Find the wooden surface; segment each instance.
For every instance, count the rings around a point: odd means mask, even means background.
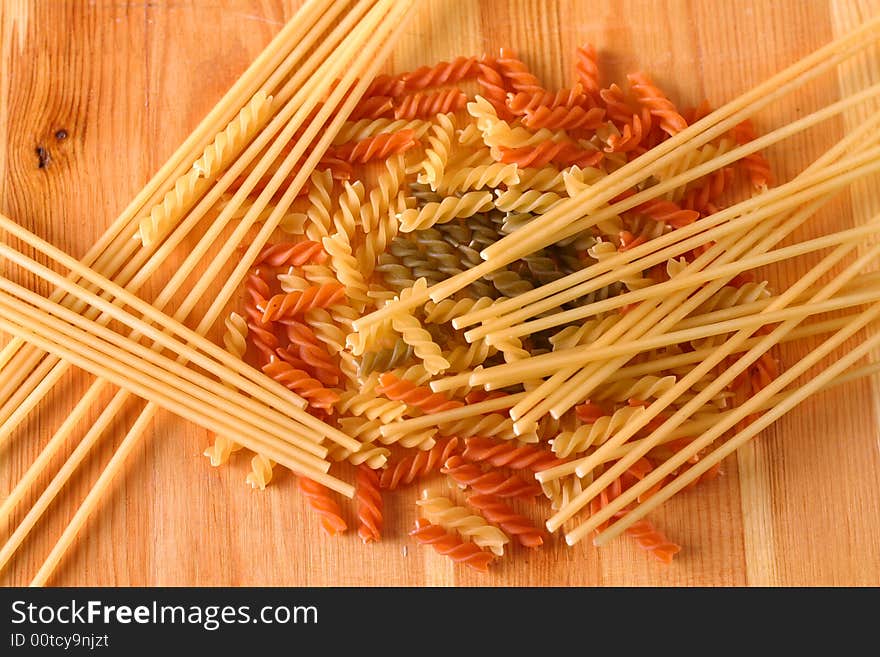
[[[670,502],[653,519],[685,548],[671,568],[660,567],[623,539],[599,551],[585,543],[571,550],[559,542],[540,552],[517,551],[486,576],[475,576],[409,541],[403,530],[412,525],[414,491],[387,499],[388,540],[364,547],[353,533],[330,540],[320,532],[314,516],[304,512],[291,478],[282,476],[263,493],[244,484],[248,458],[240,457],[227,467],[211,468],[201,453],[208,441],[205,431],[162,413],[110,497],[51,582],[63,585],[880,585],[880,468],[877,382],[861,382],[827,393],[797,409],[724,465],[724,477]],[[298,3],[278,0],[0,0],[0,210],[73,254],[82,254],[283,24]],[[460,54],[492,52],[502,45],[514,47],[549,86],[569,81],[575,45],[590,41],[600,49],[605,82],[643,68],[683,106],[707,98],[720,105],[878,10],[876,3],[843,0],[586,2],[582,0],[426,0],[389,66],[396,71]],[[77,373],[66,382],[0,453],[0,495],[9,490],[91,379]],[[111,453],[113,441],[106,442],[0,578],[2,584],[27,584],[58,535],[63,523]],[[784,180],[836,140],[858,115],[826,124],[769,152],[771,162]],[[838,96],[848,78],[831,75],[757,117],[762,130],[801,115]],[[877,200],[843,198],[816,220],[811,233],[864,220]],[[769,269],[766,276],[780,288],[805,269],[807,261]],[[782,349],[784,363],[797,360],[798,347]]]

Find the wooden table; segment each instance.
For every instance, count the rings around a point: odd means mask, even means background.
[[[332,540],[320,533],[314,516],[305,512],[289,477],[281,477],[262,493],[244,485],[247,457],[215,470],[201,454],[208,441],[205,431],[162,413],[113,492],[52,581],[66,585],[880,585],[880,468],[877,381],[864,381],[827,393],[801,406],[726,463],[723,477],[666,505],[653,519],[685,547],[672,567],[660,567],[624,539],[598,551],[585,543],[572,550],[559,543],[537,553],[520,551],[481,578],[408,541],[414,491],[387,500],[389,537],[379,545],[363,546],[353,533]],[[276,0],[159,0],[154,2],[51,0],[0,1],[0,210],[73,254],[82,254],[288,18],[298,2]],[[605,80],[622,79],[624,72],[643,68],[683,106],[700,101],[725,102],[879,10],[878,3],[856,0],[681,0],[596,3],[579,0],[426,0],[389,66],[398,71],[459,54],[481,54],[512,45],[549,86],[569,81],[575,45],[590,41],[599,47]],[[0,451],[0,493],[9,490],[91,379],[77,373]],[[101,447],[0,579],[3,584],[27,584],[112,448],[112,440]],[[855,114],[794,138],[768,155],[783,180],[839,138],[858,118]],[[845,78],[829,76],[759,115],[756,124],[762,130],[804,114],[839,94]],[[813,223],[812,233],[861,221],[880,206],[862,187],[839,200]],[[767,277],[780,289],[805,269],[808,259],[766,270]],[[780,352],[785,363],[795,362],[802,348],[786,347]]]

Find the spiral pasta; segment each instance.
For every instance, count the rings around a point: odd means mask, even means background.
[[[432,546],[440,554],[448,557],[457,563],[461,563],[481,573],[488,573],[488,567],[494,558],[492,553],[483,550],[473,543],[465,541],[459,537],[449,533],[441,527],[433,524],[423,519],[417,519],[415,528],[409,534],[419,543]]]
[[[284,318],[291,318],[299,316],[315,308],[324,308],[338,304],[344,300],[346,290],[343,285],[337,283],[318,286],[312,286],[302,291],[296,291],[272,296],[265,302],[263,310],[263,322],[277,321]]]
[[[454,84],[477,76],[479,72],[478,60],[474,57],[467,57],[459,56],[448,62],[442,61],[435,65],[421,67],[405,75],[403,79],[405,89],[409,91],[422,90],[427,88]]]
[[[247,320],[233,311],[225,320],[226,329],[223,336],[223,342],[227,351],[234,356],[243,360],[247,350],[247,341],[248,331]],[[217,467],[227,462],[231,454],[241,449],[241,446],[226,436],[216,435],[213,444],[204,450],[203,455],[209,459],[212,466]]]
[[[468,98],[460,89],[451,88],[431,93],[417,92],[397,99],[394,109],[394,118],[410,120],[420,118],[428,118],[443,114],[453,113],[464,108]]]
[[[339,400],[339,395],[336,391],[327,388],[319,381],[315,379],[307,372],[296,368],[283,360],[274,356],[262,367],[262,371],[269,376],[307,400],[308,404],[316,408],[331,409],[334,403]]]
[[[441,470],[442,473],[447,475],[457,483],[471,488],[478,493],[495,495],[504,498],[510,498],[514,497],[526,499],[533,498],[541,492],[536,482],[527,481],[517,476],[507,476],[497,470],[484,472],[475,464],[466,462],[461,456],[453,455],[446,462]]]
[[[382,496],[379,485],[379,476],[377,472],[365,464],[357,466],[355,477],[358,525],[357,533],[364,543],[374,542],[380,540],[383,522],[383,505]]]
[[[341,514],[341,510],[338,504],[332,497],[328,488],[308,478],[300,477],[298,481],[298,488],[304,497],[309,507],[319,515],[321,525],[325,532],[332,536],[347,531],[347,524]]]
[[[673,136],[687,127],[687,123],[672,103],[666,96],[652,81],[645,73],[632,73],[627,76],[632,91],[638,102],[649,110],[652,116],[658,119],[660,128],[669,135]]]
[[[321,242],[323,238],[330,234],[332,223],[332,213],[333,203],[332,194],[334,185],[332,172],[327,170],[313,172],[310,178],[309,188],[307,197],[309,204],[306,214],[308,221],[305,233],[310,241]]]
[[[397,154],[403,153],[417,145],[418,141],[414,131],[409,129],[405,129],[391,133],[380,133],[356,142],[349,142],[333,147],[328,153],[332,156],[353,164],[363,164],[370,161],[384,159]],[[416,118],[395,116],[395,118]]]
[[[488,549],[497,556],[504,556],[504,546],[509,542],[509,538],[499,529],[489,524],[484,518],[471,512],[464,507],[456,506],[450,499],[443,497],[422,498],[416,502],[423,515],[428,521],[445,529],[454,531],[464,538],[469,539],[479,547]]]
[[[382,473],[380,479],[380,487],[391,490],[413,483],[416,480],[439,470],[446,460],[459,451],[459,438],[453,437],[438,441],[432,448],[406,456],[394,462],[389,463],[387,468]]]
[[[272,97],[260,91],[240,111],[238,115],[215,138],[205,149],[201,157],[194,162],[192,168],[175,181],[174,187],[166,193],[161,202],[151,208],[149,215],[139,221],[138,235],[145,248],[156,244],[179,220],[204,189],[208,181],[223,171],[251,140],[270,115],[272,110]]]
[[[324,248],[330,256],[332,266],[339,281],[342,285],[345,293],[351,301],[365,306],[368,301],[367,291],[368,287],[363,274],[360,269],[358,261],[353,255],[350,241],[345,233],[337,233],[323,239]]]
[[[530,520],[523,515],[517,513],[502,499],[492,495],[475,494],[468,497],[467,502],[470,506],[482,513],[486,520],[500,527],[505,533],[518,541],[523,547],[535,548],[542,547],[544,540],[544,532],[536,527]]]
[[[572,432],[563,432],[553,439],[552,444],[553,451],[558,457],[563,458],[582,452],[595,445],[600,445],[629,422],[643,413],[645,409],[640,406],[625,406],[615,411],[609,415],[605,415],[597,419],[592,423],[582,425]]]
[[[419,177],[419,182],[430,185],[432,190],[436,190],[438,182],[442,177],[452,150],[456,128],[455,115],[451,114],[437,114],[429,141],[429,145],[425,152],[425,158],[420,166],[423,172]]]
[[[272,479],[275,463],[270,459],[262,455],[257,454],[251,460],[251,470],[246,477],[246,483],[256,489],[264,490]]]
[[[407,344],[413,346],[415,354],[423,362],[428,373],[433,375],[448,369],[449,363],[442,355],[442,350],[433,340],[429,332],[424,329],[418,319],[408,313],[399,313],[392,316],[391,321],[394,330],[398,332]],[[401,292],[400,299],[407,299],[411,293],[427,288],[425,279],[420,279],[415,286]]]
[[[469,167],[458,168],[453,173],[445,175],[439,179],[437,186],[438,192],[447,196],[487,188],[494,188],[504,185],[508,186],[518,184],[520,180],[518,167],[514,164],[493,163]]]
[[[466,193],[459,197],[455,196],[445,197],[439,202],[429,203],[419,209],[408,209],[399,214],[398,218],[402,232],[408,232],[425,229],[439,223],[446,223],[457,218],[470,217],[478,213],[487,211],[493,207],[493,200],[491,192],[485,192],[475,191]]]
[[[587,44],[576,48],[576,70],[577,78],[579,83],[587,93],[596,96],[601,88],[600,86],[598,60],[597,52],[595,48],[592,44]]]
[[[495,207],[499,210],[506,212],[523,213],[545,213],[562,200],[562,196],[553,192],[541,192],[533,190],[526,191],[516,188],[509,188],[505,190],[496,190],[497,199],[495,201]]]
[[[424,387],[415,385],[408,381],[400,379],[389,371],[379,376],[379,385],[376,389],[377,393],[396,401],[401,401],[412,407],[417,408],[427,413],[435,413],[461,407],[463,403],[456,400],[451,400],[441,393],[435,393]]]
[[[476,462],[486,462],[495,467],[507,467],[514,470],[528,470],[532,472],[539,472],[559,465],[563,462],[554,454],[529,445],[519,445],[509,442],[497,442],[488,438],[476,436],[467,438],[465,442],[465,449],[462,456],[465,460]]]

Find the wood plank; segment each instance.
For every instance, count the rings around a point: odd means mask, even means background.
[[[253,491],[244,484],[249,459],[241,452],[228,467],[212,469],[200,454],[210,439],[205,432],[162,412],[110,497],[58,571],[53,584],[132,585],[741,585],[880,584],[876,547],[880,542],[880,454],[877,449],[880,390],[875,380],[828,393],[798,408],[725,465],[723,477],[669,502],[653,519],[686,548],[671,568],[661,568],[623,539],[599,551],[585,543],[571,550],[556,540],[540,553],[517,549],[487,577],[469,572],[407,539],[421,487],[386,496],[388,539],[377,545],[363,546],[353,533],[330,540],[321,533],[314,516],[303,509],[292,478],[281,473],[266,491]],[[0,209],[70,253],[82,254],[292,14],[299,2],[274,0],[175,1],[159,2],[8,0],[0,4]],[[397,72],[457,55],[492,53],[502,46],[514,48],[548,86],[571,83],[574,48],[585,41],[598,45],[606,83],[634,70],[648,71],[682,106],[708,99],[720,105],[879,10],[877,0],[833,0],[722,3],[711,0],[632,0],[600,4],[566,0],[426,0],[388,65]],[[0,453],[0,493],[8,492],[92,379],[75,373]],[[26,584],[113,448],[110,439],[61,499],[23,551],[0,576],[1,584]],[[877,56],[858,69],[829,76],[760,115],[755,124],[763,130],[809,112],[863,79],[875,81]],[[800,169],[864,117],[855,113],[770,150],[770,159],[783,180]],[[813,234],[862,221],[880,211],[877,191],[867,187],[830,205],[805,232]],[[818,258],[767,268],[767,277],[784,287]],[[786,347],[780,351],[784,363],[795,363],[803,347]],[[432,482],[426,493],[449,494],[445,482]],[[158,277],[144,293],[152,296],[165,280]]]

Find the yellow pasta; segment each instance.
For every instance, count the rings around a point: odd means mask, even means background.
[[[182,217],[189,207],[202,195],[210,181],[223,171],[251,140],[267,119],[271,112],[272,97],[258,91],[252,99],[214,140],[205,150],[200,158],[195,161],[191,170],[176,181],[173,189],[166,194],[162,201],[152,208],[149,215],[140,220],[138,236],[144,246],[151,246],[161,239]]]
[[[421,498],[417,503],[424,517],[431,522],[458,533],[463,537],[469,539],[480,547],[487,548],[497,556],[502,556],[504,552],[504,547],[509,541],[508,536],[498,528],[490,524],[481,516],[470,510],[456,505],[450,499],[443,497]]]

